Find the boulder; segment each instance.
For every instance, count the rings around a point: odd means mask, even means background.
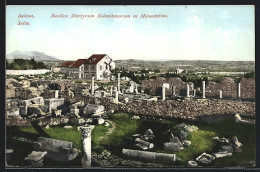
[[[135,114],[132,118],[132,119],[136,119],[137,120],[141,118],[139,116],[135,116]]]
[[[187,166],[188,167],[198,167],[198,165],[196,161],[188,161]]]
[[[28,155],[25,159],[25,160],[29,162],[30,166],[35,167],[42,167],[43,165],[43,158],[46,156],[47,152],[47,151],[42,152],[40,151],[32,151],[31,154]]]
[[[241,121],[241,119],[242,119],[238,113],[236,113],[234,117],[235,121],[236,123],[237,121],[237,123]]]
[[[180,123],[182,124],[178,124],[176,127],[187,132],[187,133],[197,131],[198,129],[199,128],[193,125],[191,126],[184,123]]]
[[[72,127],[73,126],[65,125],[64,128],[67,129],[71,129]]]
[[[99,125],[106,123],[104,122],[106,121],[102,118],[99,118],[97,122]]]
[[[191,145],[191,141],[185,140],[183,140],[182,143],[184,146],[190,146]]]
[[[197,161],[203,164],[208,164],[212,162],[214,159],[215,161],[215,157],[209,154],[206,154],[205,152],[203,153],[198,157],[196,158],[196,162]]]
[[[232,139],[233,145],[233,149],[234,147],[235,152],[241,152],[242,150],[242,145],[243,147],[242,143],[239,142],[236,136],[233,136]]]
[[[106,127],[109,127],[110,123],[106,121],[105,123],[104,123]]]
[[[167,142],[163,144],[164,146],[164,148],[167,152],[168,150],[173,151],[181,151],[179,150],[183,149],[182,145],[181,145],[178,143],[171,142]]]

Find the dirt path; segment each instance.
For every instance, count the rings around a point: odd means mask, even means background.
[[[113,121],[107,120],[106,121],[108,122],[113,126],[110,128],[109,129],[105,135],[100,137],[101,141],[102,140],[104,139],[112,133],[116,127],[115,123]]]

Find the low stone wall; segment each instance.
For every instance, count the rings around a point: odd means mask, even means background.
[[[233,115],[237,113],[247,116],[255,116],[255,102],[243,101],[222,100],[218,99],[181,99],[161,101],[149,101],[135,100],[131,100],[126,104],[116,104],[110,103],[108,99],[97,99],[95,103],[104,105],[107,110],[112,110],[130,113],[150,116],[165,117],[174,118],[191,119],[195,119],[200,116],[211,115],[217,115],[222,114]]]
[[[69,118],[67,116],[63,116],[61,117],[54,117],[56,118],[50,117],[52,118],[48,117],[47,117],[39,119],[26,119],[10,118],[6,118],[6,126],[30,126],[32,125],[31,122],[36,121],[38,121],[38,124],[39,126],[54,125],[67,124],[69,122]]]
[[[38,70],[6,70],[6,75],[29,75],[42,74],[46,73],[51,71],[52,70],[44,69],[40,69]]]

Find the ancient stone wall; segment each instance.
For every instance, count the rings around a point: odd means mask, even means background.
[[[162,84],[165,83],[169,83],[170,88],[168,89],[166,89],[165,94],[168,96],[173,95],[173,88],[175,85],[175,94],[179,96],[185,96],[186,94],[187,87],[187,83],[182,81],[180,78],[176,77],[166,79],[161,77],[155,78],[157,79],[144,80],[141,85],[141,88],[143,88],[144,92],[150,95],[161,95],[162,93]],[[189,83],[190,89],[190,90],[194,90],[191,88],[193,88],[192,83]]]
[[[244,78],[240,81],[241,85],[241,97],[247,99],[255,99],[255,79],[251,78]]]
[[[126,104],[116,104],[110,103],[108,99],[98,99],[97,103],[104,105],[107,110],[112,110],[130,113],[137,114],[147,115],[152,116],[157,116],[174,118],[191,119],[195,119],[200,116],[209,115],[213,115],[224,114],[233,115],[237,113],[248,116],[255,116],[255,102],[243,101],[224,100],[216,99],[181,99],[161,101],[155,101],[133,100],[130,101]]]
[[[161,96],[162,94],[161,89],[162,91],[162,84],[165,83],[169,83],[170,87],[169,89],[166,89],[166,96],[169,96],[173,94],[173,90],[172,87],[175,86],[176,97],[177,96],[186,96],[187,84],[188,83],[181,81],[181,79],[176,77],[167,79],[158,77],[157,79],[144,80],[141,85],[142,89],[144,90],[146,94],[155,95]],[[222,90],[222,97],[225,99],[236,99],[238,96],[238,83],[236,83],[233,79],[228,77],[224,77],[220,83],[211,82],[210,80],[206,86],[206,97],[211,98],[219,98],[219,90]],[[241,98],[244,99],[250,99],[254,100],[255,98],[255,79],[253,78],[244,78],[240,80],[241,86]],[[193,88],[192,83],[189,83],[190,89],[192,92]]]
[[[222,97],[225,98],[237,98],[237,96],[238,84],[234,82],[234,80],[228,77],[224,77],[220,83],[209,82],[206,87],[206,97],[219,97],[219,90],[222,90]]]

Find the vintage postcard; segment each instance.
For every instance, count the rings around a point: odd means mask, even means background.
[[[6,10],[6,115],[6,127],[5,168],[129,168],[155,168],[160,167],[175,168],[184,167],[188,168],[235,167],[255,167],[256,161],[255,62],[255,7],[251,5],[52,5],[7,5]]]

